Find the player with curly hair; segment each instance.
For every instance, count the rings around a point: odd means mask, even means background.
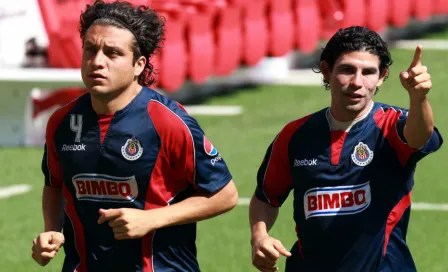
[[[97,0],[81,14],[80,27],[83,48],[81,74],[88,93],[60,108],[52,115],[47,124],[45,149],[42,164],[45,180],[42,201],[45,230],[33,242],[32,255],[34,260],[41,265],[46,265],[55,256],[63,244],[66,257],[61,271],[200,271],[196,256],[196,222],[210,218],[231,210],[237,203],[238,194],[226,164],[217,150],[206,137],[196,121],[175,101],[171,100],[146,87],[154,81],[153,68],[149,61],[151,56],[159,49],[164,33],[164,20],[151,9],[144,6],[135,7],[127,2],[117,2],[107,3]]]

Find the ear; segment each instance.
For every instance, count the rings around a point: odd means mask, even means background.
[[[321,61],[320,66],[320,70],[323,76],[324,80],[324,81],[328,82],[330,77],[330,72],[331,74],[328,63],[325,61]]]
[[[136,62],[135,61],[134,68],[134,75],[137,77],[142,73],[146,65],[147,60],[144,56],[140,56]]]
[[[377,85],[377,87],[380,87],[383,83],[385,79],[388,74],[389,70],[388,72],[388,69],[385,69],[382,75],[380,75],[379,81]]]

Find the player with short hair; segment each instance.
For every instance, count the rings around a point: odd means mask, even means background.
[[[164,32],[164,20],[151,9],[143,6],[134,7],[128,2],[118,2],[107,3],[97,0],[81,14],[80,29],[83,46],[81,74],[83,81],[89,92],[57,110],[49,120],[46,133],[46,144],[42,164],[45,181],[42,200],[45,229],[33,242],[33,258],[41,265],[46,265],[56,254],[63,243],[66,256],[62,271],[200,271],[196,256],[196,222],[213,217],[228,211],[236,205],[238,196],[232,177],[222,157],[207,138],[195,119],[188,115],[181,105],[146,87],[153,82],[152,66],[148,60],[158,48]]]
[[[277,271],[276,263],[280,255],[287,256],[285,271],[415,271],[416,267],[406,242],[406,234],[410,215],[411,197],[416,165],[423,157],[439,149],[442,144],[442,137],[434,126],[433,115],[427,94],[432,86],[427,67],[422,64],[422,47],[418,46],[408,70],[400,73],[401,84],[408,91],[410,102],[408,110],[373,101],[374,96],[387,76],[392,60],[387,46],[377,33],[363,27],[349,27],[338,31],[328,42],[321,55],[320,69],[325,87],[331,90],[331,103],[329,107],[289,123],[283,128],[269,147],[257,175],[257,187],[250,205],[250,218],[253,265],[261,271]],[[294,217],[298,239],[289,252],[280,241],[270,236],[268,232],[275,223],[279,209],[292,189],[294,196]]]

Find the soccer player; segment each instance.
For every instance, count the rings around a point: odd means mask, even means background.
[[[328,42],[321,55],[320,69],[325,87],[331,90],[331,103],[329,107],[289,123],[283,128],[269,147],[257,175],[257,187],[251,201],[249,215],[250,219],[253,265],[261,271],[277,271],[276,263],[281,255],[286,256],[286,271],[416,271],[411,254],[406,244],[406,234],[410,215],[411,195],[416,165],[423,157],[439,149],[442,143],[441,136],[435,126],[428,95],[432,85],[427,67],[422,65],[422,47],[418,45],[408,70],[400,73],[401,84],[409,95],[409,110],[373,101],[374,96],[387,76],[392,60],[386,44],[377,33],[363,27],[349,27],[338,31]],[[276,220],[280,207],[292,189],[294,196],[294,217],[298,239],[289,252],[280,241],[269,235],[269,231]]]
[[[137,8],[126,2],[105,3],[99,0],[87,6],[80,19],[80,30],[83,46],[81,74],[88,93],[62,107],[53,114],[47,125],[45,152],[42,165],[45,181],[42,200],[45,229],[33,242],[33,259],[41,265],[46,265],[64,244],[65,260],[61,271],[200,271],[196,256],[196,222],[216,216],[232,209],[237,203],[237,191],[225,162],[217,150],[205,136],[198,124],[177,102],[170,100],[148,88],[153,78],[150,57],[158,47],[163,35],[164,21],[151,9],[141,6]]]

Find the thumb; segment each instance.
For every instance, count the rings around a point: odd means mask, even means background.
[[[286,257],[290,257],[292,255],[283,245],[280,241],[276,241],[273,245],[276,250],[282,255]]]
[[[63,234],[59,232],[55,232],[52,236],[51,244],[56,246],[56,249],[58,249],[60,248],[63,243],[64,245],[65,239]]]
[[[399,74],[400,78],[400,79],[402,82],[408,80],[409,78],[409,73],[407,72],[402,72]]]
[[[409,77],[409,73],[407,72],[401,72],[400,75],[400,79],[407,80]]]
[[[99,209],[100,217],[98,220],[98,224],[101,224],[107,221],[112,220],[119,217],[121,214],[121,209]]]
[[[99,209],[99,212],[100,216],[98,220],[98,224],[101,224],[106,221],[107,211],[109,210],[103,209]]]

